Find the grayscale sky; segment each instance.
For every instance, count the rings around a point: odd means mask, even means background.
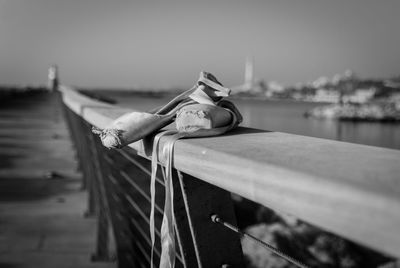
[[[159,1],[145,0],[141,1],[71,0],[0,0],[0,84],[27,84],[36,85],[45,83],[49,64],[55,63],[59,65],[62,82],[71,85],[98,87],[132,87],[136,86],[153,87],[191,86],[197,78],[199,71],[204,70],[214,73],[227,87],[240,84],[243,80],[245,56],[252,55],[255,60],[256,77],[291,84],[313,80],[323,75],[330,76],[350,68],[362,77],[387,77],[400,74],[400,0],[296,0],[242,1],[236,0],[208,1]]]

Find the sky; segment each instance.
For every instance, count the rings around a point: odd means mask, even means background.
[[[134,0],[128,1],[112,0],[0,0],[0,84],[40,85],[46,83],[48,67],[53,63],[59,66],[61,83],[84,87],[140,87],[151,88],[190,87],[195,83],[201,70],[213,73],[226,87],[243,83],[245,57],[252,56],[255,64],[255,76],[266,81],[277,81],[287,85],[314,80],[321,76],[331,77],[350,68],[361,77],[388,77],[400,74],[400,0],[394,0],[281,0],[247,1],[231,0],[173,1]]]

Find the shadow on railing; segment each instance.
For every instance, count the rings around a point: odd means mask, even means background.
[[[223,223],[234,227],[236,223],[230,192],[234,193],[268,207],[288,213],[331,232],[395,257],[400,257],[400,152],[392,150],[280,133],[239,128],[230,134],[219,137],[185,140],[176,142],[174,160],[174,201],[178,247],[177,267],[244,267],[243,256],[240,244],[240,235],[226,228]],[[65,114],[78,155],[85,180],[83,185],[89,192],[87,216],[95,215],[99,218],[96,254],[93,260],[110,260],[110,237],[114,237],[119,267],[150,267],[151,242],[149,232],[150,198],[149,188],[151,171],[149,149],[152,141],[136,142],[121,150],[108,150],[103,147],[98,137],[92,134],[91,126],[103,128],[114,119],[130,110],[93,100],[71,88],[59,86]],[[161,225],[164,194],[162,176],[158,173],[155,220],[157,228]],[[156,230],[155,264],[160,260],[160,231]],[[164,165],[163,158],[159,164]]]

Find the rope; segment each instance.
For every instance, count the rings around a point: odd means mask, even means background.
[[[230,223],[226,222],[219,217],[218,215],[214,214],[212,215],[211,216],[211,220],[215,223],[221,224],[223,226],[237,233],[242,237],[248,238],[263,247],[277,255],[289,262],[301,268],[308,268],[308,266],[288,255],[278,249],[267,243],[241,230],[237,227],[230,224]]]

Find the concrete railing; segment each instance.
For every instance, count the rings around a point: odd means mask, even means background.
[[[400,257],[400,151],[315,138],[246,128],[239,128],[222,136],[209,138],[185,139],[177,141],[174,150],[174,168],[184,174],[186,182],[181,180],[181,184],[190,188],[191,181],[205,182],[207,186],[203,190],[218,188],[234,193],[272,209],[288,213],[325,230],[395,257]],[[214,267],[216,263],[221,263],[225,257],[230,259],[225,261],[233,267],[241,263],[241,257],[232,260],[232,248],[224,255],[220,251],[213,255],[203,248],[220,247],[218,240],[227,239],[228,235],[217,236],[211,240],[208,234],[205,239],[199,236],[207,234],[205,220],[209,218],[210,213],[221,213],[228,219],[234,221],[230,212],[224,212],[223,206],[217,211],[201,211],[205,216],[189,215],[201,205],[196,203],[207,197],[216,202],[228,202],[226,197],[220,198],[203,192],[197,193],[183,192],[184,206],[187,213],[190,236],[194,243],[194,255],[186,259],[196,261],[200,267]],[[84,121],[89,126],[104,128],[117,117],[132,110],[107,104],[91,99],[68,87],[60,86],[63,102],[66,108]],[[131,155],[144,159],[151,157],[151,138],[128,145]],[[216,258],[212,265],[208,266],[204,258]],[[233,248],[237,247],[238,237],[228,238],[235,242]],[[218,205],[213,204],[209,209],[217,209]],[[202,186],[193,185],[199,192]],[[163,138],[159,147],[163,148]],[[163,158],[159,164],[164,165]],[[201,254],[211,254],[205,257]]]

